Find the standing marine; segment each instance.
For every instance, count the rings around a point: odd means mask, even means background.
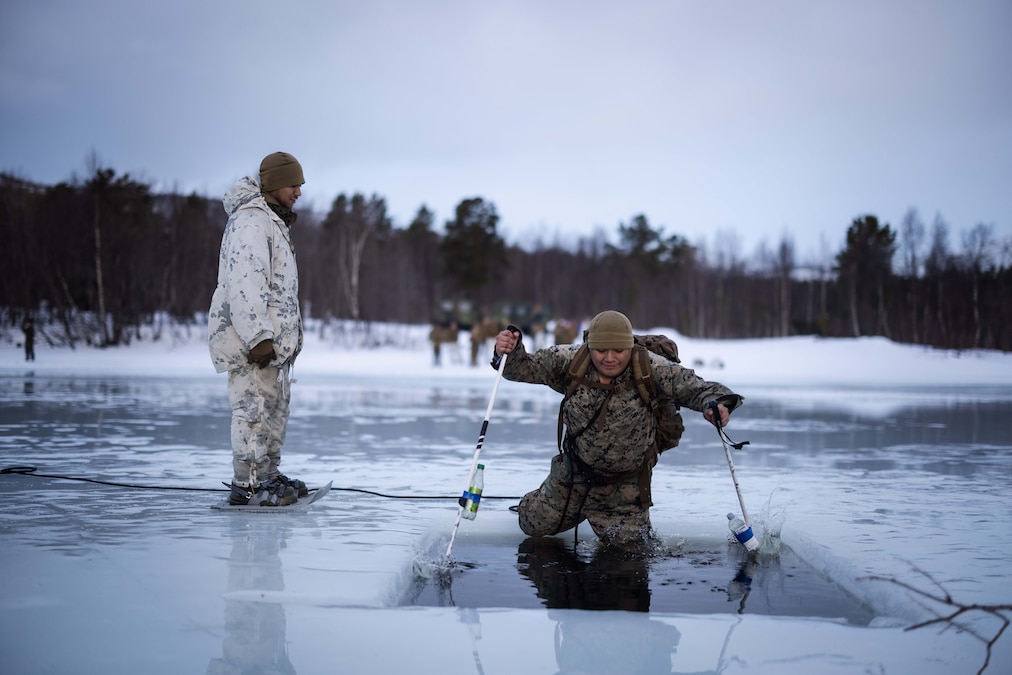
[[[297,216],[292,208],[300,196],[304,179],[302,165],[289,153],[275,152],[262,159],[258,175],[240,178],[224,196],[223,203],[228,219],[220,250],[217,284],[211,302],[208,323],[210,353],[216,372],[228,372],[228,394],[231,407],[230,435],[233,458],[230,505],[288,506],[309,492],[303,481],[290,479],[280,472],[279,465],[289,417],[291,369],[303,345],[303,329],[298,296],[299,282],[291,231]]]

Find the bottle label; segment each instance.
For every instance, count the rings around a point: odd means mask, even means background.
[[[751,526],[750,526],[735,532],[735,536],[739,542],[745,546],[750,551],[757,549],[759,546],[759,542],[755,537]]]

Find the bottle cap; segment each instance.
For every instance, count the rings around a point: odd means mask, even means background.
[[[484,465],[485,464],[477,464],[477,468],[483,470],[485,468]]]

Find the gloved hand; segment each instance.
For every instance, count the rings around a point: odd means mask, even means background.
[[[268,366],[272,360],[276,359],[276,354],[272,340],[264,340],[259,343],[250,350],[247,356],[248,362],[256,365],[261,368]]]

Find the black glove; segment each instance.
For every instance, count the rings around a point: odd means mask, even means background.
[[[263,340],[251,349],[247,356],[247,361],[258,366],[259,368],[263,368],[269,365],[271,361],[276,358],[276,354],[272,340]]]

